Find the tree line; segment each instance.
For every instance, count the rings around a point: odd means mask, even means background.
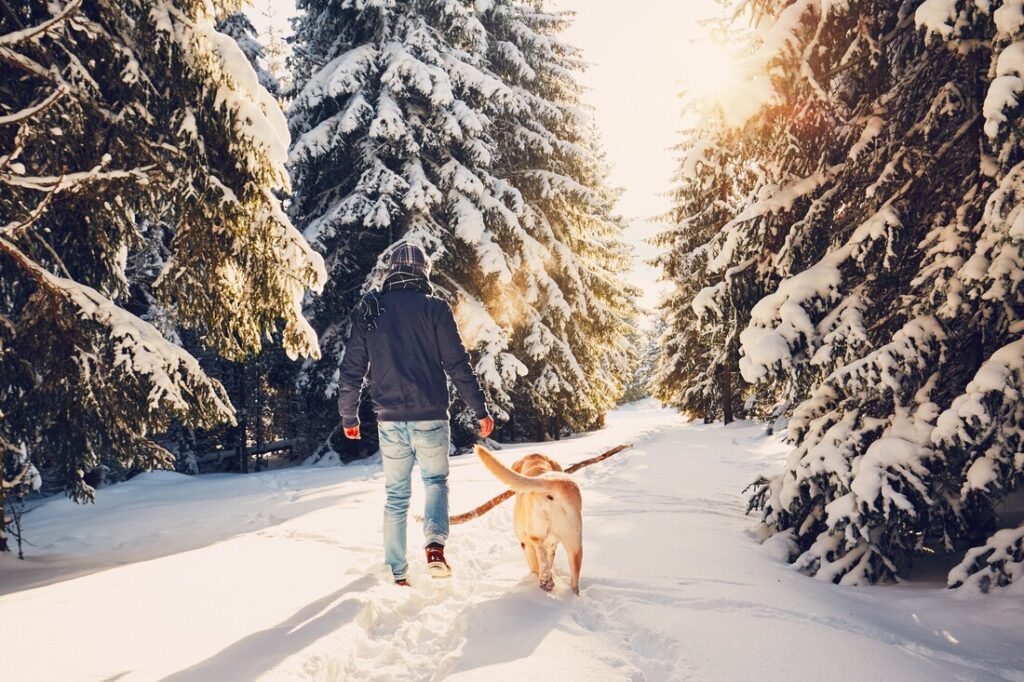
[[[800,570],[822,579],[851,585],[905,576],[913,561],[936,554],[960,559],[949,573],[949,586],[971,585],[987,591],[1019,577],[1024,556],[1024,528],[999,515],[1024,478],[1024,402],[1024,253],[1022,112],[1024,87],[1024,14],[1019,3],[762,0],[745,4],[741,15],[757,28],[737,62],[748,77],[742,111],[720,102],[681,140],[679,178],[659,260],[674,289],[661,308],[669,327],[660,338],[654,395],[686,412],[709,419],[741,415],[770,421],[788,416],[787,436],[793,447],[782,471],[753,482],[751,508],[760,512],[764,529]]]
[[[92,499],[98,471],[132,472],[162,466],[194,472],[208,454],[242,455],[285,443],[297,455],[340,453],[334,393],[352,308],[362,293],[378,284],[390,245],[407,238],[422,243],[435,260],[436,292],[451,301],[504,439],[549,438],[595,426],[621,393],[636,356],[629,343],[634,293],[620,278],[631,262],[592,117],[580,100],[580,52],[558,37],[571,17],[526,0],[347,3],[301,0],[285,74],[280,74],[280,45],[274,45],[275,70],[237,0],[1,0],[0,9],[0,445],[3,457],[2,497],[45,484],[82,501]],[[468,412],[458,403],[452,413],[458,439],[471,438]]]

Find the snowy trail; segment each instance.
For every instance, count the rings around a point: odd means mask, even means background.
[[[419,525],[410,523],[413,590],[392,586],[380,557],[380,512],[384,498],[378,464],[334,469],[294,469],[255,475],[186,478],[164,473],[102,491],[96,508],[74,509],[59,499],[30,514],[28,531],[39,543],[35,565],[49,569],[34,590],[26,566],[0,562],[0,641],[18,643],[4,654],[5,668],[21,680],[222,680],[226,679],[413,680],[577,679],[596,680],[895,679],[908,680],[1024,680],[1024,604],[1016,597],[994,600],[918,585],[875,588],[840,588],[798,575],[754,539],[741,490],[759,471],[773,471],[784,448],[755,426],[686,425],[672,413],[643,403],[616,410],[603,431],[558,443],[508,448],[497,453],[505,462],[540,448],[566,465],[627,439],[637,447],[578,473],[585,499],[585,557],[580,598],[569,591],[564,554],[558,554],[556,589],[550,595],[538,590],[511,532],[511,502],[453,531],[448,554],[456,574],[448,581],[430,581],[419,557]],[[452,510],[466,510],[501,489],[472,456],[453,459]],[[412,508],[423,499],[417,486]]]

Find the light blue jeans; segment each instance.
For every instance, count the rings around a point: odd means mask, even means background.
[[[407,577],[408,569],[406,538],[407,515],[411,490],[411,475],[414,461],[419,463],[425,494],[424,523],[425,546],[432,543],[445,544],[449,534],[448,488],[449,458],[449,424],[447,420],[426,420],[428,421],[378,422],[378,429],[387,497],[384,514],[383,536],[386,561],[396,579]]]

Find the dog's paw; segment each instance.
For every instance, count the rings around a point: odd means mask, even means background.
[[[553,577],[548,577],[540,580],[539,585],[542,590],[550,592],[554,587],[554,581]]]

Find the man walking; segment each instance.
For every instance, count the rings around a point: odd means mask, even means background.
[[[377,418],[387,497],[383,527],[385,558],[398,585],[408,585],[408,565],[406,553],[406,528],[413,463],[418,461],[425,491],[424,530],[426,545],[427,567],[433,577],[448,577],[451,572],[443,551],[449,532],[448,492],[449,454],[449,393],[446,374],[479,420],[481,438],[489,436],[494,425],[447,301],[434,296],[429,281],[430,261],[422,247],[403,241],[390,254],[389,272],[379,293],[371,292],[363,298],[353,316],[351,334],[340,368],[339,387],[339,411],[345,436],[353,440],[360,437],[358,411],[361,388],[368,369],[370,373],[370,393]]]

